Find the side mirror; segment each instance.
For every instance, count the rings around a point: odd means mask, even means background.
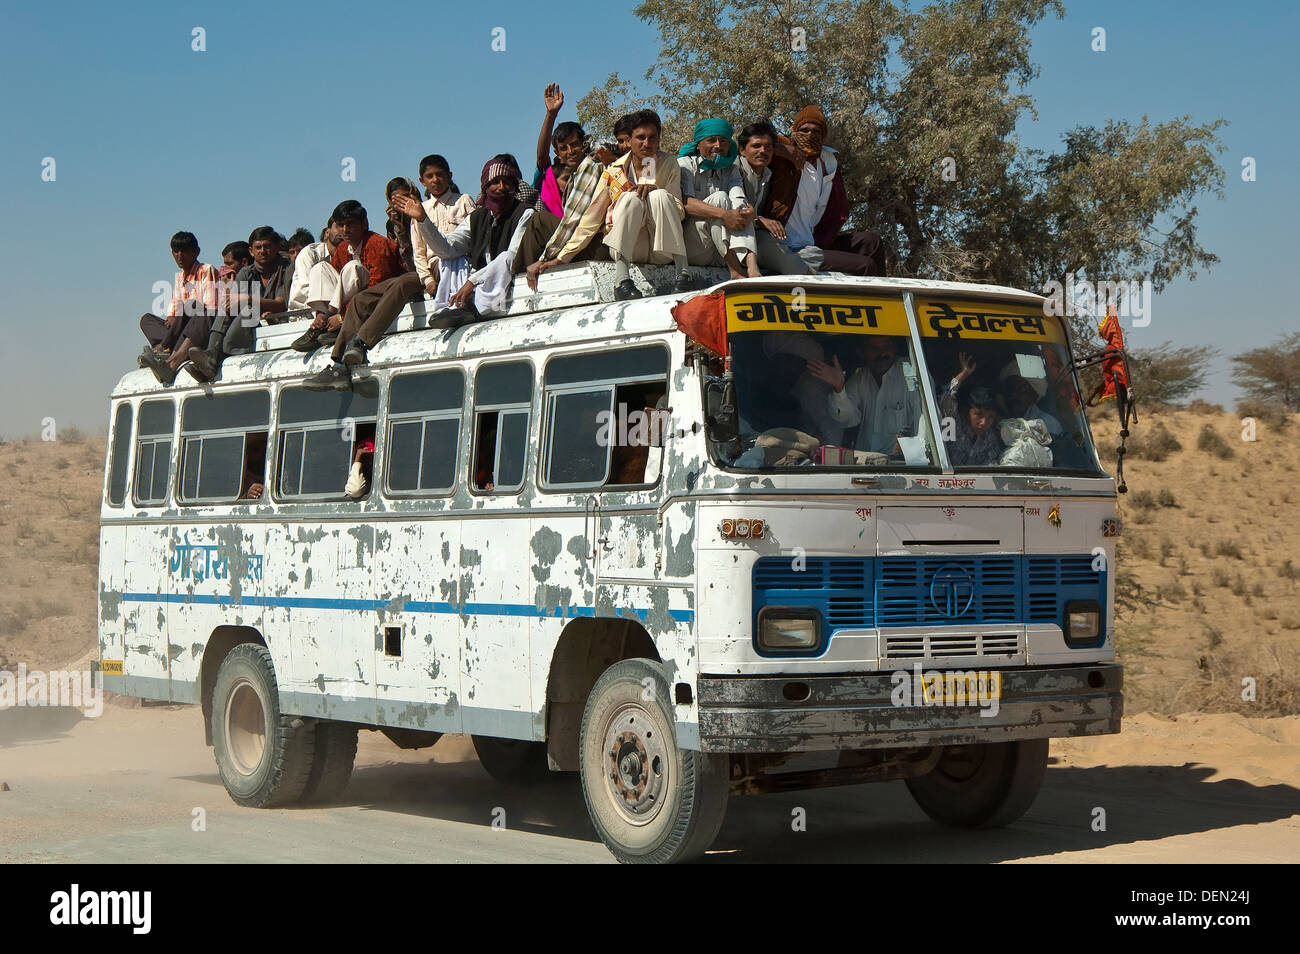
[[[707,438],[714,443],[729,444],[739,439],[739,427],[736,402],[736,394],[734,382],[730,380],[708,382],[706,386],[705,427]]]

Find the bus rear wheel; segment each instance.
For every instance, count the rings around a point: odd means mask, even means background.
[[[649,659],[629,659],[616,663],[603,673],[589,694],[582,721],[580,741],[582,787],[589,814],[604,844],[623,863],[666,863],[692,860],[703,854],[713,842],[724,820],[729,789],[728,756],[684,750],[677,745],[669,684],[661,665]]]
[[[313,762],[316,728],[295,716],[282,714],[279,707],[278,686],[270,653],[264,646],[248,642],[234,647],[221,664],[214,684],[212,704],[214,752],[221,779],[234,802],[249,807],[266,808],[289,804],[301,798],[308,782]]]
[[[482,766],[493,779],[504,784],[523,785],[546,781],[550,775],[546,743],[473,735],[472,739],[475,750]]]
[[[358,729],[356,725],[341,722],[321,721],[315,725],[314,749],[311,768],[301,798],[303,802],[318,804],[335,801],[344,793],[352,775],[358,743]]]
[[[1021,817],[1035,800],[1045,775],[1049,741],[1044,738],[1024,741],[954,746],[947,747],[933,771],[923,776],[907,779],[906,784],[915,801],[931,818],[943,824],[971,828],[993,828],[1005,826]]]

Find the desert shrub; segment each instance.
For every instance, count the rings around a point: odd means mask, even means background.
[[[1248,399],[1244,399],[1236,404],[1236,414],[1242,418],[1249,417],[1254,418],[1257,422],[1272,428],[1281,429],[1289,425],[1290,417],[1284,406],[1278,403]]]
[[[36,530],[35,526],[30,519],[23,518],[19,520],[16,526],[17,533],[19,538],[24,540],[34,538]]]
[[[1160,507],[1177,507],[1175,497],[1171,490],[1167,488],[1162,488],[1158,491],[1156,499]]]
[[[1240,546],[1234,541],[1228,541],[1219,541],[1215,546],[1214,552],[1216,556],[1234,558],[1240,560],[1244,558]]]
[[[1294,581],[1300,576],[1300,571],[1293,565],[1293,561],[1288,558],[1281,563],[1277,568],[1277,575],[1281,578]]]
[[[1198,660],[1198,671],[1191,684],[1180,687],[1176,695],[1180,704],[1205,712],[1235,712],[1251,717],[1271,717],[1293,715],[1300,710],[1300,652],[1296,648],[1277,645],[1261,646],[1254,644],[1238,650],[1212,651]],[[1253,679],[1254,699],[1243,699],[1243,679]],[[1185,707],[1168,710],[1171,714],[1177,711],[1187,711]]]
[[[1135,457],[1155,462],[1164,461],[1169,455],[1182,449],[1182,445],[1177,439],[1163,424],[1158,422],[1149,433],[1141,437],[1130,441],[1129,453]]]
[[[1205,424],[1197,436],[1197,449],[1221,459],[1229,459],[1235,457],[1235,451],[1227,442],[1210,424]]]
[[[1175,578],[1162,588],[1162,592],[1165,598],[1171,602],[1180,602],[1187,597],[1187,592],[1179,579]]]
[[[1248,596],[1248,592],[1246,582],[1239,573],[1232,581],[1230,589],[1233,594],[1239,597],[1244,597]]]
[[[1156,498],[1154,494],[1147,490],[1139,490],[1132,493],[1129,498],[1130,502],[1135,508],[1148,510],[1153,509],[1157,506]]]
[[[61,457],[55,462],[55,468],[58,470],[66,470],[70,467],[70,463],[67,458]]]
[[[57,433],[59,440],[72,444],[80,444],[85,442],[87,438],[83,431],[75,426],[67,426],[69,427],[59,429]]]
[[[1187,405],[1187,410],[1193,413],[1201,415],[1214,414],[1220,414],[1224,413],[1224,408],[1218,404],[1213,404],[1199,398],[1191,400]]]
[[[1226,569],[1216,566],[1211,570],[1211,582],[1215,587],[1224,588],[1230,585],[1231,579]]]

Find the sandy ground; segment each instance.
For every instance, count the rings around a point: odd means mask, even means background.
[[[202,715],[193,707],[132,708],[110,704],[99,719],[83,719],[73,710],[13,710],[0,714],[0,778],[11,790],[0,792],[0,862],[607,862],[613,860],[594,836],[576,779],[568,775],[528,789],[502,786],[482,772],[466,737],[445,737],[432,749],[405,753],[376,733],[363,733],[356,774],[340,805],[332,807],[257,811],[236,806],[221,787],[209,749],[202,744]],[[1252,721],[1237,715],[1200,715],[1170,720],[1144,715],[1128,720],[1121,737],[1053,742],[1053,762],[1038,800],[1021,822],[1001,831],[967,832],[937,827],[916,808],[901,782],[732,799],[726,824],[708,860],[759,862],[1294,862],[1300,855],[1300,717]],[[806,810],[807,831],[791,830],[796,807]],[[1105,810],[1105,831],[1093,830],[1098,808]],[[201,809],[206,830],[194,831],[197,809]]]

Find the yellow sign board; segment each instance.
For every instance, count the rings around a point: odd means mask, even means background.
[[[905,335],[909,334],[906,313],[901,299],[811,294],[784,294],[772,292],[749,292],[726,296],[727,333],[754,331],[815,331],[856,334]]]
[[[106,675],[123,675],[123,660],[102,660],[100,664],[100,671]]]
[[[976,339],[1021,340],[1061,344],[1066,339],[1059,319],[1044,314],[1040,306],[1013,303],[946,299],[917,295],[913,301],[922,337],[958,340]]]

